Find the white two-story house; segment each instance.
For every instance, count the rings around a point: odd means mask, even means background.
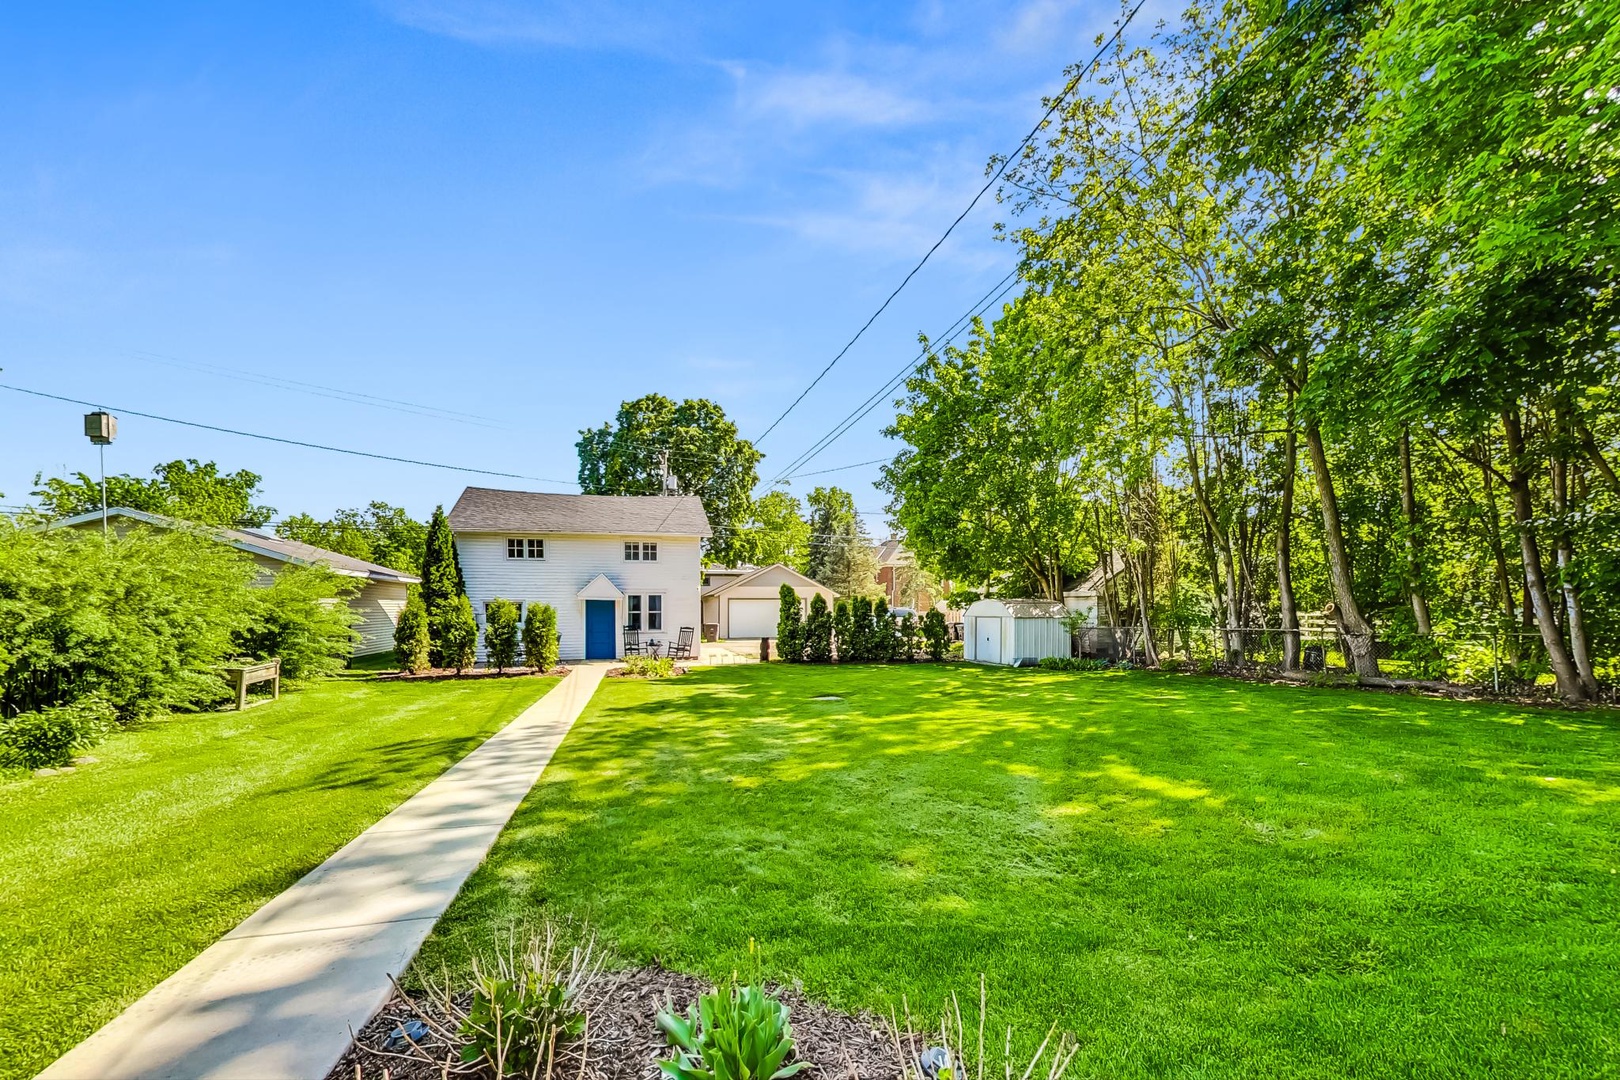
[[[694,496],[605,496],[552,494],[468,487],[448,515],[467,590],[481,627],[487,602],[500,597],[521,604],[525,615],[531,603],[549,603],[556,611],[561,660],[621,658],[626,627],[636,629],[643,641],[674,642],[681,628],[701,629],[702,542],[712,534],[701,500]]]

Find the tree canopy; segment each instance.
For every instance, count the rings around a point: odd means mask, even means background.
[[[152,479],[122,474],[107,477],[107,505],[144,511],[200,524],[244,528],[260,528],[274,518],[275,508],[255,503],[263,477],[246,469],[223,475],[215,463],[186,459],[155,465]],[[51,518],[61,518],[100,509],[103,501],[99,479],[81,472],[70,478],[36,476],[33,494],[42,513]]]

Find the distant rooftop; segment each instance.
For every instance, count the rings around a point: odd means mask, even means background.
[[[465,489],[448,516],[454,533],[502,532],[589,535],[659,535],[706,538],[713,534],[700,498],[693,496],[609,496],[556,494],[470,487]]]

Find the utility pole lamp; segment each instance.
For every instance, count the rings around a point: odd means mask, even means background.
[[[84,432],[93,444],[98,446],[100,457],[100,480],[103,535],[106,536],[108,527],[107,494],[105,475],[105,447],[115,440],[117,432],[117,418],[108,412],[99,410],[84,416]]]

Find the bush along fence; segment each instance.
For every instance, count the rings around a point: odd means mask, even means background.
[[[821,594],[814,595],[802,615],[799,599],[791,585],[783,584],[779,593],[780,602],[776,652],[781,661],[810,663],[943,661],[947,652],[947,627],[942,613],[930,610],[919,620],[909,611],[897,618],[889,610],[885,600],[862,597],[839,601],[830,608]]]
[[[341,602],[358,584],[318,567],[288,567],[263,584],[253,560],[201,531],[135,529],[118,539],[70,530],[32,532],[0,521],[0,768],[36,768],[61,765],[114,729],[161,713],[208,708],[232,696],[221,670],[227,660],[281,658],[283,676],[292,684],[332,673],[344,666],[356,640],[350,606]]]
[[[1364,635],[1358,641],[1332,625],[1287,631],[1272,627],[1193,627],[1138,624],[1124,627],[1092,626],[1072,627],[1072,657],[1041,665],[1051,669],[1088,670],[1122,667],[1155,667],[1162,670],[1189,670],[1210,674],[1268,673],[1326,682],[1350,681],[1358,650],[1376,657],[1380,676],[1354,679],[1367,685],[1415,683],[1464,688],[1518,696],[1553,693],[1555,686],[1539,634],[1530,630],[1436,627],[1430,635],[1405,637]],[[1603,699],[1617,701],[1618,672],[1604,669],[1596,672]]]

